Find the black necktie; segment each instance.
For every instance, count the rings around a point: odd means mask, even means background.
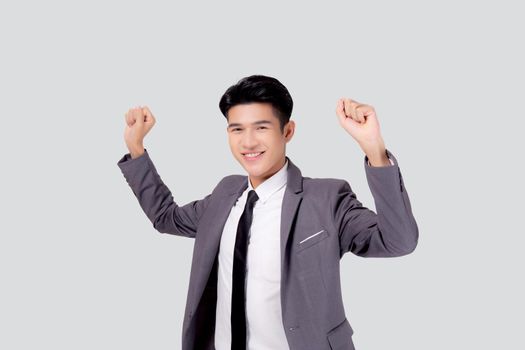
[[[232,289],[231,329],[232,336],[231,350],[242,350],[246,349],[246,325],[245,302],[245,283],[246,261],[246,256],[248,245],[248,241],[249,231],[252,223],[253,209],[255,203],[259,198],[254,190],[249,190],[248,197],[244,210],[239,220],[236,237],[234,253]]]

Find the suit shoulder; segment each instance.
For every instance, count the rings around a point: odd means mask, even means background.
[[[245,179],[246,176],[235,174],[231,174],[233,175],[228,175],[224,177],[218,182],[213,191],[215,192],[218,191],[223,192],[235,187],[236,186]]]
[[[322,194],[337,192],[339,188],[344,187],[342,186],[349,185],[347,181],[343,179],[333,178],[319,178],[303,177],[303,190],[317,195]]]

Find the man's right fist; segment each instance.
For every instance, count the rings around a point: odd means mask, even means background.
[[[129,109],[125,115],[126,125],[124,135],[126,144],[131,154],[132,158],[139,156],[144,152],[143,144],[143,140],[145,136],[155,124],[155,119],[148,107],[139,106],[134,108]]]

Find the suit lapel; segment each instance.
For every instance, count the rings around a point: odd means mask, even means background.
[[[281,304],[286,306],[286,299],[285,286],[287,286],[288,272],[290,253],[289,255],[290,247],[288,244],[294,220],[303,196],[302,190],[303,190],[302,184],[303,178],[299,168],[292,163],[290,159],[286,157],[289,162],[287,184],[283,199],[281,213],[281,243],[280,247],[281,255],[281,286],[280,290],[281,298]]]

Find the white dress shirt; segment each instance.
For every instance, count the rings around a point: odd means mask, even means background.
[[[276,173],[257,186],[255,190],[259,198],[255,203],[253,210],[253,218],[249,236],[246,273],[246,316],[247,350],[289,350],[282,320],[280,289],[281,270],[280,261],[280,235],[281,207],[287,181],[288,160],[283,167]],[[223,230],[220,243],[218,261],[217,303],[215,327],[215,350],[231,350],[231,309],[233,254],[238,224],[246,203],[248,192],[254,188],[248,180],[248,187],[237,200],[231,210]]]

